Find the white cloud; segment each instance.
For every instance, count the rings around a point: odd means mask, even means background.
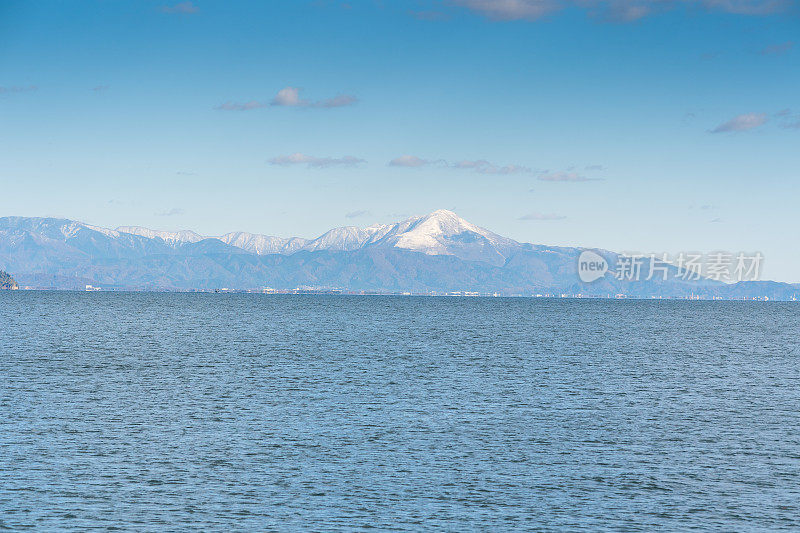
[[[366,210],[355,210],[357,211],[352,211],[345,214],[345,218],[352,219],[352,218],[356,218],[370,214],[370,212]]]
[[[641,19],[653,13],[654,8],[664,8],[671,4],[667,1],[639,0],[576,0],[576,3],[588,9],[590,15],[609,22],[633,22]]]
[[[483,15],[494,20],[536,20],[547,14],[560,9],[563,3],[555,0],[452,0],[452,3],[478,12]]]
[[[406,154],[393,159],[389,162],[389,166],[416,168],[431,165],[441,165],[463,170],[471,170],[483,174],[494,174],[499,175],[523,173],[530,173],[534,172],[530,168],[519,165],[497,165],[485,160],[463,160],[453,163],[449,163],[443,159],[423,159],[413,155]]]
[[[528,221],[544,221],[561,220],[566,218],[565,216],[552,213],[547,213],[533,212],[519,217],[519,220]]]
[[[306,102],[300,99],[299,94],[300,89],[293,87],[287,87],[280,90],[271,102],[272,105],[281,106],[298,106],[306,104]]]
[[[164,6],[160,8],[161,12],[173,14],[193,14],[198,11],[197,7],[190,1],[185,1],[176,4],[172,6]]]
[[[650,6],[640,3],[641,4],[626,4],[623,2],[614,2],[612,6],[608,9],[608,19],[619,22],[632,22],[643,18],[651,13],[651,9]]]
[[[739,115],[728,121],[719,125],[710,132],[714,133],[735,132],[747,131],[754,129],[766,123],[768,119],[767,115],[764,113],[748,113],[746,114]]]
[[[406,167],[411,167],[415,168],[424,166],[429,165],[436,161],[431,160],[423,159],[416,156],[406,154],[393,159],[389,162],[389,166]]]
[[[269,162],[274,165],[288,166],[291,165],[305,164],[309,167],[320,168],[325,168],[335,166],[355,166],[365,162],[365,160],[351,156],[344,156],[340,158],[322,157],[316,157],[301,153],[295,153],[288,155],[280,156],[270,159]]]
[[[272,100],[270,105],[284,107],[323,108],[331,108],[342,107],[355,104],[358,100],[355,96],[343,94],[337,95],[331,98],[315,101],[311,101],[300,97],[300,88],[288,86],[280,90]]]
[[[268,104],[262,101],[254,100],[243,102],[226,102],[216,107],[215,109],[227,111],[246,111],[263,108],[269,105],[281,107],[316,108],[332,108],[348,106],[357,102],[357,98],[350,95],[339,95],[326,99],[318,101],[312,101],[300,98],[300,89],[295,87],[287,87],[280,90],[277,94]]]

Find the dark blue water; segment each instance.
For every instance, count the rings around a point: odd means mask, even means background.
[[[0,300],[0,528],[178,530],[358,529],[495,530],[759,530],[800,529],[800,306],[791,303],[679,302],[382,297],[6,292]]]

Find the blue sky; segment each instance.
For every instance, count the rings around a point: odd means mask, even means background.
[[[800,249],[794,236],[800,225],[800,11],[797,2],[764,0],[643,0],[638,2],[529,0],[215,2],[196,0],[189,2],[0,2],[0,215],[64,216],[104,226],[140,225],[161,229],[192,229],[211,236],[234,230],[311,237],[337,225],[370,225],[446,208],[479,225],[521,241],[642,252],[761,251],[767,278],[800,282]]]

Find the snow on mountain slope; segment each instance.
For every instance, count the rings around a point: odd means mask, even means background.
[[[2,217],[0,221],[0,231],[7,232],[27,232],[51,239],[66,241],[87,232],[96,232],[111,239],[116,239],[120,237],[119,232],[110,229],[76,221],[66,219],[31,217]]]
[[[116,232],[136,235],[150,239],[158,238],[171,245],[176,245],[186,243],[194,243],[208,238],[189,230],[173,231],[161,231],[135,226],[121,226],[116,229]]]
[[[174,249],[208,239],[216,239],[226,244],[257,255],[283,254],[288,255],[301,251],[352,251],[367,248],[394,248],[432,255],[451,255],[462,259],[486,262],[501,266],[511,254],[520,250],[521,244],[470,223],[449,210],[439,210],[424,216],[413,217],[394,224],[378,224],[364,228],[349,226],[334,228],[314,239],[286,238],[243,232],[232,232],[218,237],[204,236],[190,230],[172,231],[160,231],[137,226],[121,226],[114,230],[65,219],[31,219],[8,217],[0,221],[0,229],[6,226],[13,232],[25,230],[62,241],[79,239],[95,239],[101,235],[122,247],[139,246],[168,246]]]
[[[295,252],[301,249],[309,242],[307,239],[296,237],[291,237],[293,238],[288,238],[283,250],[282,254],[290,254]]]
[[[395,225],[381,235],[377,234],[367,242],[366,246],[394,247],[424,253],[428,255],[453,255],[463,259],[484,261],[499,265],[503,264],[511,252],[519,248],[521,244],[470,223],[449,210],[438,210],[426,216],[410,218]]]
[[[119,232],[110,229],[83,223],[71,223],[73,224],[77,224],[87,229],[101,233],[107,237],[114,238],[119,238]]]
[[[377,233],[391,226],[375,225],[363,229],[358,227],[350,226],[335,228],[314,239],[305,245],[302,249],[310,251],[320,250],[341,251],[350,251],[362,248],[367,241]]]
[[[222,242],[245,250],[258,255],[277,254],[289,254],[294,252],[306,245],[310,241],[298,237],[286,238],[282,238],[273,236],[243,232],[232,232],[218,237]]]

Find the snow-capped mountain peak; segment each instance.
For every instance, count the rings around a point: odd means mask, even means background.
[[[277,254],[290,254],[304,247],[309,242],[305,239],[296,237],[288,238],[284,238],[266,235],[243,232],[232,232],[218,237],[222,242],[245,250],[258,255]]]
[[[171,245],[176,245],[186,243],[193,243],[198,242],[207,238],[190,230],[172,231],[162,231],[154,230],[137,226],[121,226],[116,229],[117,232],[136,235],[150,239],[158,238]]]
[[[287,238],[243,232],[231,232],[218,237],[205,236],[189,230],[173,231],[160,231],[137,226],[121,226],[114,230],[62,219],[59,233],[65,238],[71,238],[81,230],[95,231],[115,240],[127,234],[162,242],[172,247],[194,244],[207,239],[217,239],[226,244],[257,255],[281,254],[288,255],[301,251],[352,251],[370,248],[394,248],[432,255],[450,255],[469,260],[482,261],[500,265],[522,245],[515,241],[503,237],[471,223],[449,210],[441,209],[423,216],[415,216],[393,224],[376,224],[362,228],[353,226],[345,226],[332,229],[313,239],[295,237]]]
[[[441,209],[424,216],[409,218],[393,226],[380,237],[371,241],[369,244],[380,246],[389,246],[432,255],[454,255],[463,259],[484,261],[496,264],[503,264],[510,251],[519,247],[519,243],[501,236],[468,222],[452,211]]]
[[[447,245],[446,240],[451,237],[469,232],[481,235],[488,234],[488,232],[466,221],[451,211],[445,210],[438,210],[426,216],[413,220],[406,231],[399,234],[394,247],[421,251],[433,255],[446,251]]]
[[[319,250],[344,251],[353,251],[361,248],[377,234],[391,227],[390,225],[382,225],[376,224],[365,228],[361,228],[353,226],[347,226],[332,229],[305,245],[302,249],[310,251]]]

